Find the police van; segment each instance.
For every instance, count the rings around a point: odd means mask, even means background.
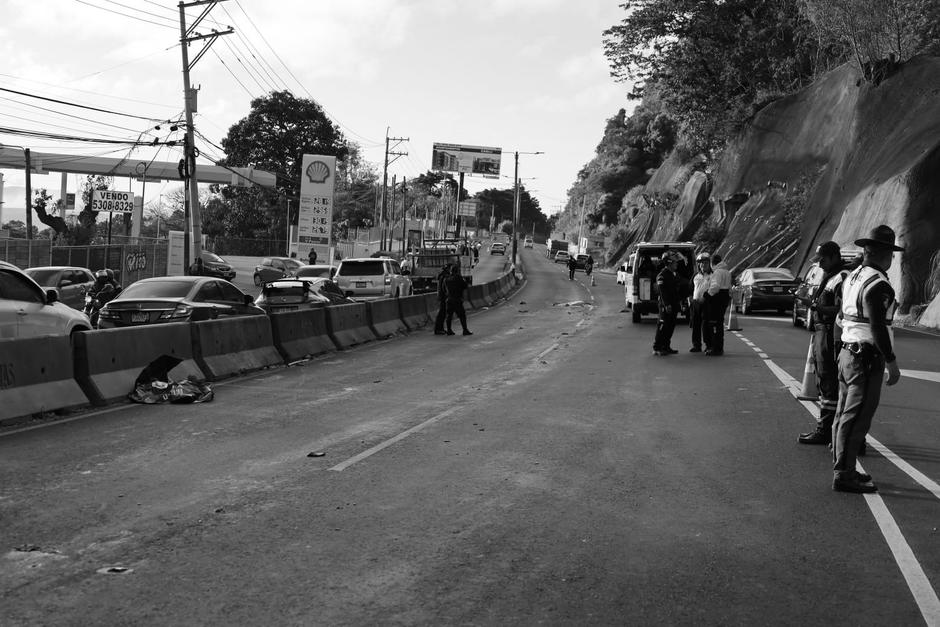
[[[656,276],[663,267],[662,258],[666,250],[680,254],[684,262],[679,264],[677,271],[680,289],[681,314],[688,318],[688,301],[691,294],[691,280],[695,272],[694,258],[696,245],[691,242],[640,242],[634,246],[626,261],[620,268],[623,273],[626,307],[631,310],[633,323],[639,323],[646,314],[658,314],[658,291],[656,285]]]

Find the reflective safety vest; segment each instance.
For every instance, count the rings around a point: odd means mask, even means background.
[[[871,327],[868,306],[865,301],[865,297],[870,289],[877,284],[883,282],[890,284],[886,275],[882,272],[870,266],[860,266],[843,281],[842,290],[842,302],[841,313],[843,330],[841,338],[844,343],[850,343],[854,342],[874,344],[874,338]],[[892,323],[897,304],[896,300],[892,299],[886,310],[885,319],[892,345],[894,341]]]
[[[834,307],[836,294],[841,294],[842,287],[844,279],[849,275],[849,271],[845,269],[841,269],[829,278],[822,287],[814,300],[816,304],[825,306]],[[829,325],[835,324],[835,326],[842,327],[841,316],[837,313],[833,315],[834,320],[824,320],[820,314],[818,321]]]

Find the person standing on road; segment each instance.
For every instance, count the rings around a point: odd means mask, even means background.
[[[712,274],[709,256],[708,252],[702,252],[696,258],[697,271],[693,278],[693,291],[690,306],[690,324],[692,331],[692,345],[690,352],[696,353],[702,352],[703,342],[706,351],[711,348],[711,329],[707,322],[706,315],[708,292]]]
[[[569,255],[569,259],[568,260],[567,265],[569,272],[569,280],[573,280],[574,276],[577,266],[577,262],[575,257]]]
[[[839,245],[833,241],[827,241],[817,247],[815,260],[824,273],[821,281],[815,292],[802,299],[809,309],[807,325],[813,329],[812,344],[812,357],[815,369],[820,411],[816,430],[798,435],[798,442],[802,444],[831,444],[832,431],[838,400],[839,390],[837,357],[841,347],[841,337],[836,337],[836,319],[841,307],[842,282],[849,272],[842,259]]]
[[[315,265],[317,261],[317,257],[318,257],[316,250],[313,248],[311,248],[308,254],[308,261],[309,265]]]
[[[711,257],[713,270],[708,290],[706,317],[709,328],[708,332],[712,347],[704,354],[711,356],[718,356],[723,355],[724,341],[724,316],[731,299],[730,292],[732,284],[731,274],[720,255],[716,254]]]
[[[194,276],[202,276],[204,273],[204,264],[203,260],[201,256],[195,258],[195,261],[189,266],[189,275]]]
[[[445,286],[445,279],[450,275],[450,264],[445,264],[441,270],[437,277],[437,291],[439,307],[435,320],[435,326],[434,331],[435,335],[447,335],[444,327],[447,310],[447,300]]]
[[[654,355],[663,356],[679,352],[671,347],[671,341],[680,304],[678,279],[676,273],[680,257],[678,253],[667,251],[663,256],[664,267],[658,274],[656,278],[658,293],[659,316],[653,346]]]
[[[864,248],[864,263],[848,275],[843,282],[841,314],[842,318],[842,346],[839,356],[839,398],[833,433],[833,491],[869,493],[878,491],[868,475],[856,471],[856,459],[860,446],[864,442],[879,403],[883,379],[889,387],[899,381],[900,371],[893,349],[894,341],[891,325],[897,304],[894,291],[886,274],[892,264],[894,252],[905,250],[895,244],[895,233],[889,226],[881,225],[872,230],[869,237],[856,240],[855,244]]]
[[[588,256],[585,262],[585,272],[586,276],[590,278],[591,282],[591,286],[596,286],[595,280],[593,274],[594,261],[592,256],[588,255]]]
[[[465,310],[463,304],[463,295],[467,287],[467,283],[460,274],[460,269],[456,266],[452,266],[451,272],[444,280],[444,286],[446,298],[447,317],[446,318],[446,335],[455,335],[452,329],[453,314],[457,315],[462,327],[462,334],[466,336],[472,335],[467,326],[467,319]]]

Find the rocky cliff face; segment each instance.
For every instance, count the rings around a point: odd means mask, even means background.
[[[689,165],[668,159],[646,187],[646,194],[669,193],[680,194],[679,207],[670,213],[652,206],[640,209],[631,224],[631,242],[643,239],[689,239],[706,216],[723,221],[728,233],[718,250],[734,265],[785,265],[799,273],[808,263],[816,244],[829,239],[851,246],[855,239],[866,236],[872,227],[884,223],[895,229],[900,244],[908,249],[897,256],[889,274],[901,301],[901,313],[918,312],[937,293],[940,270],[940,70],[940,57],[917,57],[898,67],[878,86],[861,80],[857,70],[848,64],[826,74],[808,88],[765,107],[726,150],[710,178],[702,173],[689,174]],[[929,308],[920,322],[940,328],[940,310],[935,321],[929,313],[940,309],[940,305]]]

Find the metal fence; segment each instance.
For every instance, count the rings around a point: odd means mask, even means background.
[[[125,238],[119,243],[82,246],[53,246],[49,240],[0,239],[0,258],[21,268],[44,266],[74,266],[87,268],[93,271],[104,268],[110,268],[118,272],[122,284],[127,285],[139,279],[167,275],[168,241],[165,239],[143,238]]]

